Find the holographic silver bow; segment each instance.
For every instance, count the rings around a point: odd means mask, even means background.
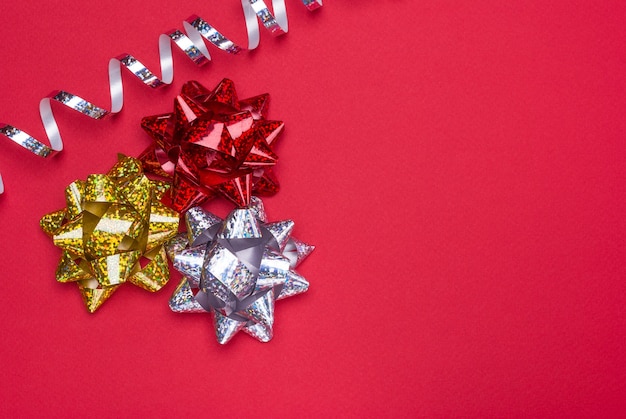
[[[302,293],[308,289],[309,283],[293,269],[315,248],[290,236],[295,223],[290,220],[268,223],[262,201],[254,196],[249,207],[235,209],[223,220],[199,207],[191,208],[185,216],[188,231],[186,235],[180,235],[170,243],[168,251],[176,269],[185,276],[170,299],[170,308],[176,312],[212,312],[218,342],[225,345],[240,329],[262,342],[268,342],[273,336],[274,308],[275,301]]]

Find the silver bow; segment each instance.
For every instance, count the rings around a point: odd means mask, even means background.
[[[225,345],[240,329],[262,342],[270,341],[273,335],[274,309],[275,301],[302,293],[308,289],[309,283],[293,269],[315,248],[290,236],[295,223],[290,220],[268,223],[262,201],[254,196],[249,207],[235,209],[223,220],[199,207],[191,208],[185,215],[188,232],[171,241],[168,250],[175,268],[183,274],[183,278],[170,300],[170,308],[176,312],[212,312],[218,342]]]

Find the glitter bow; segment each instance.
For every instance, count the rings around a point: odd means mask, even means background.
[[[186,214],[187,236],[179,236],[168,244],[168,251],[176,269],[185,276],[170,299],[170,308],[176,312],[212,312],[218,343],[227,343],[238,331],[242,330],[262,342],[272,339],[275,301],[307,291],[309,283],[293,269],[312,251],[313,247],[291,237],[294,222],[290,220],[267,223],[262,201],[253,196],[250,207],[234,209],[224,221],[199,207],[192,208]]]
[[[276,164],[277,158],[272,149],[275,139],[284,127],[283,122],[266,120],[269,95],[264,94],[243,100],[238,100],[233,81],[224,79],[212,92],[196,82],[187,82],[182,89],[182,93],[174,100],[174,113],[145,117],[142,121],[142,126],[155,142],[140,157],[146,171],[172,180],[172,189],[165,195],[163,203],[181,212],[217,195],[223,195],[242,208],[249,204],[251,195],[270,195],[278,191],[278,185],[270,168]]]
[[[117,164],[105,175],[100,174],[90,175],[86,181],[76,181],[69,185],[65,191],[67,208],[45,215],[41,220],[41,228],[53,238],[53,243],[63,251],[55,276],[59,282],[76,282],[90,313],[102,305],[121,284],[127,281],[152,292],[159,290],[170,279],[164,243],[175,236],[178,230],[179,218],[177,213],[163,205],[159,200],[168,188],[163,182],[149,180],[143,173],[139,160],[120,155]]]

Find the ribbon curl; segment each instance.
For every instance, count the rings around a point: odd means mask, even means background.
[[[108,66],[111,105],[110,110],[100,107],[78,96],[64,90],[55,90],[41,100],[39,106],[40,116],[49,142],[49,146],[31,136],[26,132],[12,125],[0,122],[0,135],[4,136],[38,156],[47,158],[63,150],[63,144],[57,123],[52,112],[52,101],[57,102],[93,119],[101,119],[109,115],[120,112],[123,106],[123,98],[122,67],[126,69],[150,88],[158,88],[173,82],[173,58],[171,44],[174,43],[196,65],[201,66],[210,61],[211,57],[205,43],[207,41],[224,52],[235,55],[243,51],[257,48],[260,38],[258,20],[262,22],[264,27],[273,35],[278,36],[288,32],[288,21],[284,0],[272,0],[273,15],[263,0],[241,0],[247,30],[248,44],[247,48],[237,45],[200,17],[193,14],[182,23],[187,34],[177,29],[168,31],[159,37],[159,56],[161,71],[161,79],[132,55],[127,53],[121,54],[111,59]],[[312,11],[322,6],[322,0],[301,0],[305,7]],[[4,185],[0,174],[0,194],[4,193]]]

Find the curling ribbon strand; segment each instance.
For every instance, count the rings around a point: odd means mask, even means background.
[[[51,106],[53,100],[93,119],[102,119],[108,115],[120,112],[123,106],[122,66],[129,71],[146,85],[152,88],[157,88],[172,83],[174,75],[173,69],[172,42],[180,49],[199,67],[212,60],[205,41],[230,54],[237,54],[242,51],[255,49],[259,45],[260,35],[258,20],[262,22],[264,27],[275,36],[288,33],[288,21],[284,0],[272,0],[273,15],[263,0],[241,0],[247,30],[248,44],[247,48],[241,47],[224,36],[206,21],[195,15],[190,16],[183,23],[186,34],[175,28],[159,36],[159,55],[161,71],[161,79],[157,76],[132,55],[125,53],[111,59],[108,66],[111,103],[111,110],[104,109],[74,94],[61,90],[53,91],[41,100],[39,106],[40,115],[50,146],[44,144],[17,127],[0,122],[0,134],[37,155],[46,158],[55,154],[63,149],[63,143]],[[308,10],[314,10],[322,6],[322,0],[301,0]],[[0,194],[4,193],[4,185],[0,174]]]

